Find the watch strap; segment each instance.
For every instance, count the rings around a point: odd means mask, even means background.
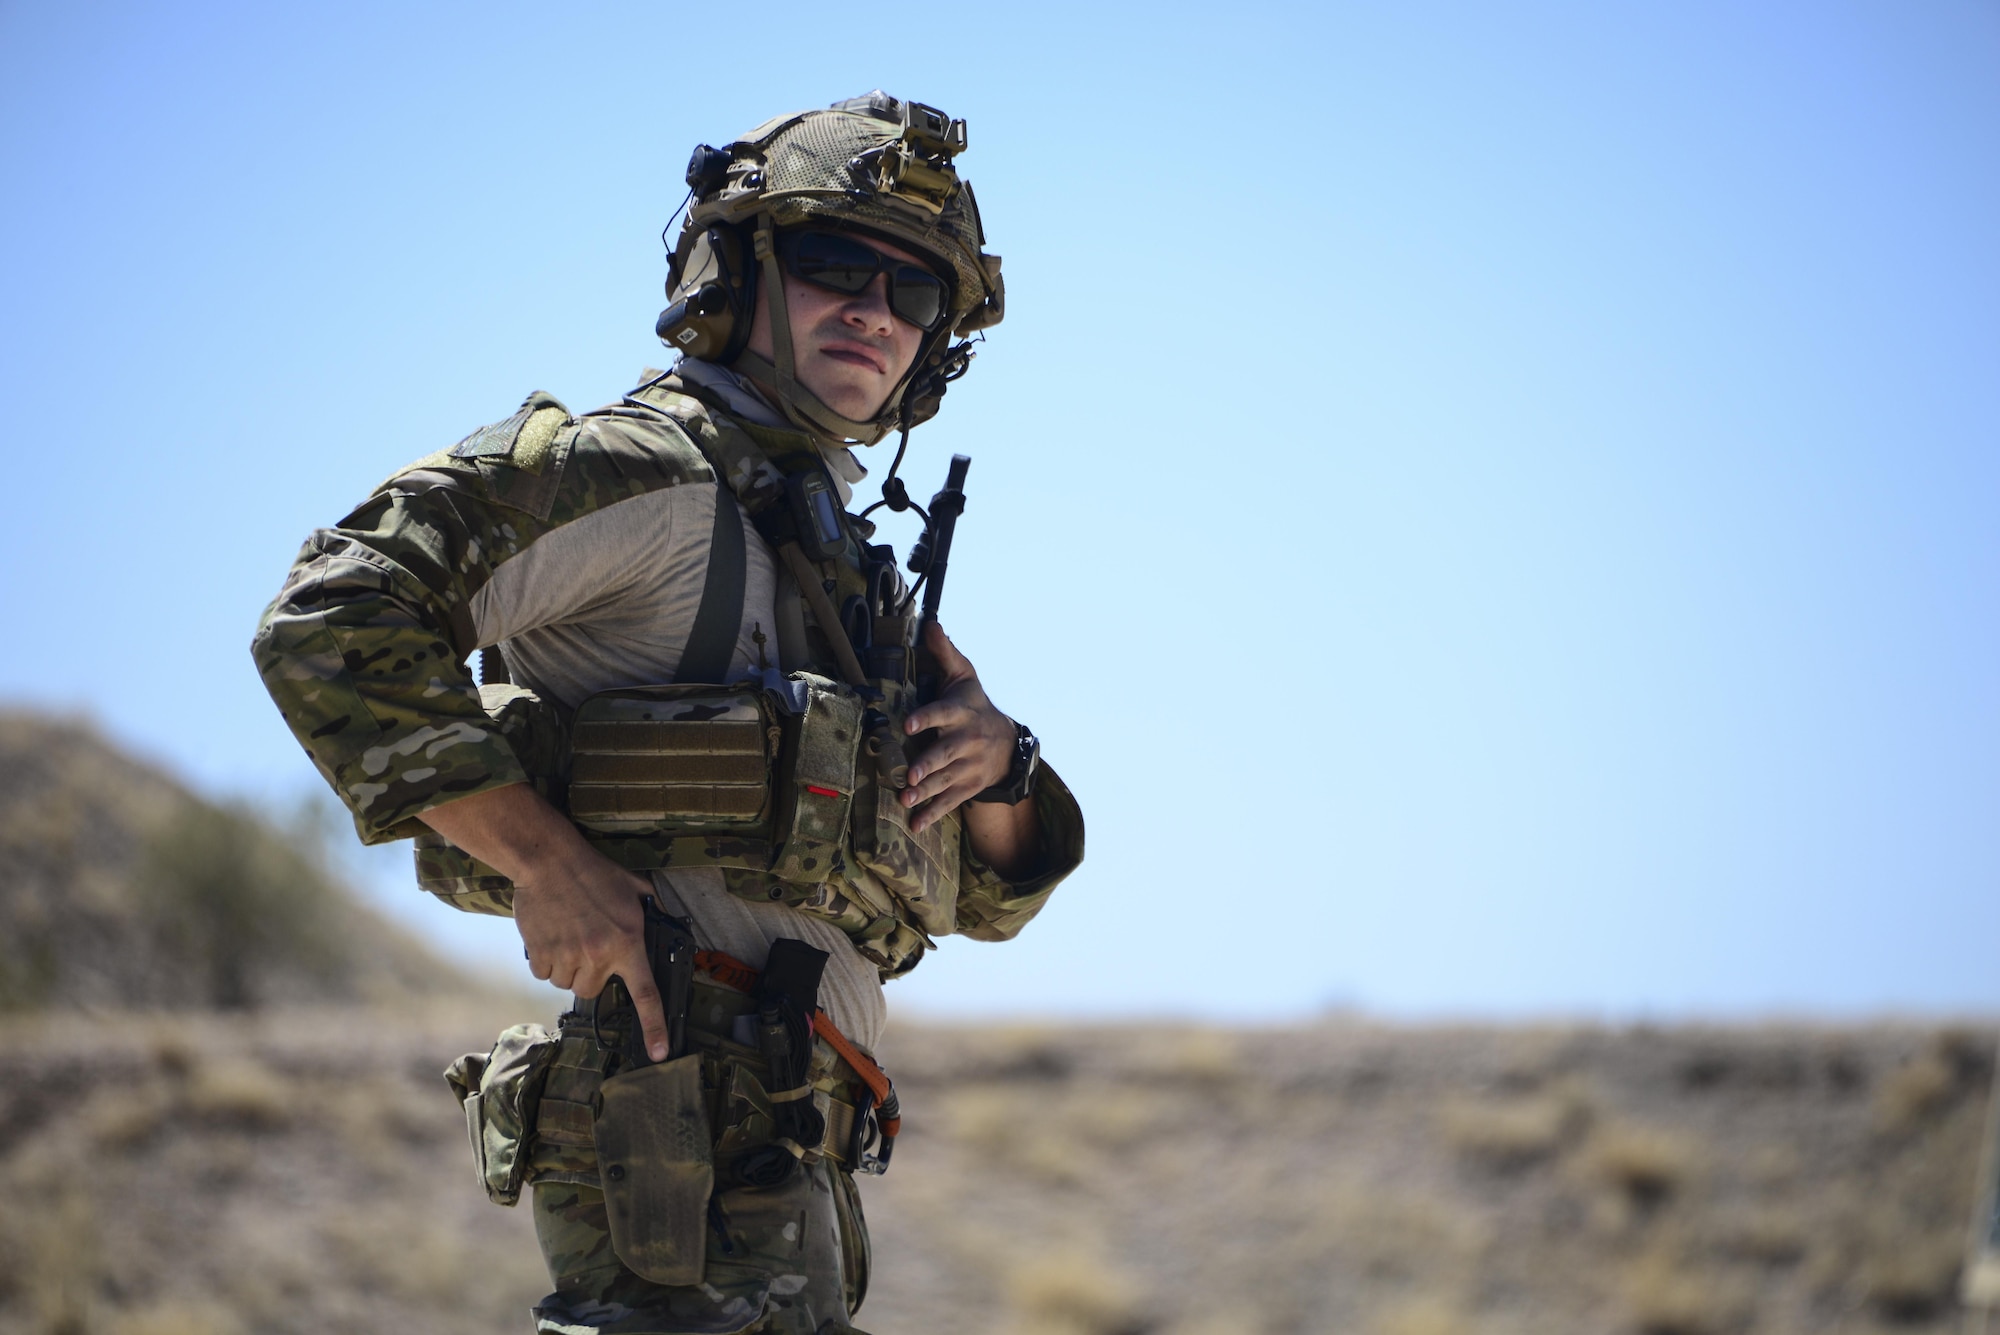
[[[973,795],[970,802],[1016,805],[1027,798],[1033,790],[1035,775],[1039,760],[1039,741],[1027,726],[1017,722],[1014,757],[1007,775],[999,782]]]

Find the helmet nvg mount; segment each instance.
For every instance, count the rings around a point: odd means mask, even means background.
[[[983,252],[985,240],[971,186],[958,175],[953,159],[966,148],[966,125],[933,108],[875,92],[827,108],[777,117],[722,148],[698,145],[686,169],[692,200],[669,264],[669,307],[658,317],[657,334],[675,351],[734,367],[773,388],[787,417],[813,434],[871,444],[898,426],[906,430],[934,415],[948,383],[964,373],[972,354],[967,336],[1001,322],[1005,310],[1000,257]],[[906,249],[930,262],[950,289],[950,317],[924,338],[911,369],[870,421],[842,417],[798,381],[775,242],[777,229],[809,223],[864,234]],[[769,361],[746,350],[756,303],[761,296],[771,318],[774,358]]]

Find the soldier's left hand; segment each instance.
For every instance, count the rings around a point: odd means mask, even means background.
[[[910,826],[919,831],[937,822],[975,794],[1003,780],[1012,766],[1017,736],[1015,724],[989,701],[972,666],[935,623],[928,626],[926,644],[940,666],[942,677],[939,699],[910,713],[904,727],[910,736],[935,728],[938,736],[910,765],[907,788],[899,795],[904,806],[914,811]]]

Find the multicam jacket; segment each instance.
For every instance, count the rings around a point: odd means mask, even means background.
[[[432,806],[529,778],[522,760],[487,713],[465,662],[477,649],[499,645],[513,680],[571,708],[599,690],[672,681],[699,602],[724,471],[739,497],[755,486],[766,451],[813,447],[806,435],[746,420],[724,372],[691,363],[683,376],[648,372],[646,383],[618,403],[576,418],[548,395],[532,395],[519,413],[397,473],[338,524],[307,539],[280,594],[265,612],[252,646],[259,671],[294,734],[352,813],[363,842],[378,843],[423,833],[418,814]],[[1035,795],[1046,843],[1042,868],[1020,882],[1002,879],[963,846],[956,930],[983,940],[1014,936],[1083,856],[1083,818],[1062,782],[1044,765]],[[805,667],[835,676],[826,643],[771,549],[745,518],[746,592],[732,667],[734,677]],[[781,899],[793,924],[803,911],[837,927],[883,975],[914,967],[929,939],[898,916],[892,898],[860,883],[806,898],[733,871],[727,889],[762,910]],[[828,460],[837,475],[858,479],[860,467],[843,451]],[[505,902],[455,903],[504,913]]]

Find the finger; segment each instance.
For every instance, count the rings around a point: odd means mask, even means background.
[[[906,733],[913,735],[933,728],[946,729],[966,726],[974,716],[974,710],[968,705],[958,701],[941,699],[914,710],[907,716],[905,723]]]
[[[909,819],[912,831],[920,833],[936,824],[965,804],[977,789],[967,783],[953,783],[939,795],[928,802]]]
[[[907,807],[915,807],[935,797],[951,784],[947,773],[955,762],[937,758],[926,750],[927,765],[910,765],[910,779],[896,796]]]
[[[664,1061],[668,1055],[668,1033],[661,996],[653,979],[649,962],[642,949],[626,961],[618,971],[618,976],[624,981],[640,1023],[648,1053],[654,1062]]]
[[[953,764],[966,758],[973,748],[975,739],[963,731],[941,732],[935,741],[912,759],[907,779],[908,786],[915,786]]]
[[[971,777],[967,764],[960,759],[925,768],[920,778],[916,766],[912,767],[911,776],[912,782],[898,795],[905,806],[913,808],[944,794],[956,783],[963,783]]]
[[[926,629],[926,644],[936,658],[947,679],[976,675],[976,670],[944,632],[938,622],[930,622]]]

